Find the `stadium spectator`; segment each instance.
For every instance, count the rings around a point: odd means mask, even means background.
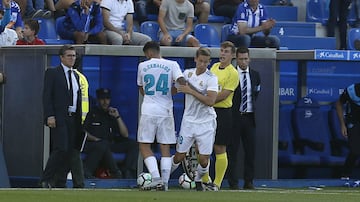
[[[57,28],[57,32],[61,38],[70,40],[74,40],[76,44],[97,43],[103,44],[107,44],[105,32],[103,32],[103,17],[101,11],[100,4],[93,0],[76,0],[67,10],[65,18],[59,18],[62,20]]]
[[[150,37],[144,34],[137,32],[133,31],[133,23],[134,5],[132,1],[128,0],[127,1],[123,0],[118,1],[116,0],[102,0],[101,5],[103,17],[103,21],[107,38],[109,43],[115,45],[143,45],[147,42],[152,40]]]
[[[11,16],[9,23],[7,24],[6,28],[13,29],[15,30],[17,34],[17,38],[23,38],[22,36],[23,22],[20,11],[20,7],[19,6],[15,1],[11,0],[10,0]],[[0,1],[0,10],[5,10],[4,5],[4,1]],[[8,3],[8,0],[7,1]]]
[[[274,26],[276,22],[274,19],[268,18],[267,11],[263,5],[258,2],[261,0],[248,0],[239,5],[237,9],[236,13],[232,20],[232,24],[231,28],[230,33],[227,39],[235,44],[236,47],[244,46],[246,47],[265,48],[263,47],[275,48],[279,49],[280,44],[280,40],[277,36],[269,35],[272,27]]]
[[[85,145],[84,152],[87,155],[84,161],[84,173],[86,178],[93,178],[96,169],[101,168],[109,169],[111,177],[116,178],[122,178],[125,174],[125,178],[136,178],[136,172],[138,152],[138,147],[136,142],[128,137],[128,130],[117,109],[110,106],[111,98],[111,93],[109,89],[103,88],[96,89],[96,94],[98,105],[90,110],[86,117],[84,124],[84,128],[87,133],[87,140]],[[125,165],[126,169],[124,174],[120,171],[114,158],[113,157],[112,152],[122,153],[126,153]]]
[[[161,30],[159,34],[160,44],[166,46],[177,45],[183,46],[198,47],[200,46],[199,42],[195,37],[190,34],[193,28],[194,8],[190,2],[186,0],[162,0],[159,12],[158,18],[158,22]]]
[[[11,9],[10,4],[11,0],[2,0],[3,9],[0,10],[0,29],[1,27],[0,31],[2,32],[3,30],[7,25],[10,21],[11,15]]]
[[[10,0],[3,0],[4,10],[0,10],[0,22],[1,20],[0,27],[0,45],[3,46],[15,45],[18,38],[17,34],[14,30],[7,28],[6,27],[9,22],[10,22],[11,14],[10,4]]]
[[[45,42],[37,37],[40,27],[38,22],[37,20],[29,19],[27,20],[25,20],[23,32],[23,38],[18,40],[16,43],[16,45],[45,45]]]
[[[347,48],[347,29],[348,27],[347,20],[351,6],[352,0],[330,0],[329,9],[329,15],[327,27],[327,36],[330,37],[335,37],[335,28],[337,25],[339,29],[340,45],[339,49],[342,50],[346,50]]]
[[[223,16],[232,19],[237,9],[238,5],[244,1],[245,0],[214,0],[213,7],[214,14],[218,16]]]
[[[162,0],[134,0],[135,6],[135,10],[137,15],[137,19],[138,19],[140,24],[145,21],[149,19],[147,19],[147,14],[153,14],[157,15],[159,14],[159,10]],[[197,18],[197,22],[200,23],[207,23],[208,21],[208,17],[210,13],[210,5],[209,0],[190,0],[194,7],[194,14]]]

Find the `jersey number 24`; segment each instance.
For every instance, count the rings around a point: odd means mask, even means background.
[[[164,95],[167,95],[168,91],[169,93],[168,78],[168,74],[160,74],[159,78],[156,81],[154,75],[150,74],[146,74],[144,77],[144,82],[146,83],[145,88],[145,94],[148,95],[154,95],[155,93],[155,91],[161,92],[163,96]],[[155,90],[154,88],[155,85]]]

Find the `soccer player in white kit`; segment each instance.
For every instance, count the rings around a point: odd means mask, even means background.
[[[149,60],[139,63],[138,68],[137,83],[140,92],[144,97],[141,107],[141,115],[138,128],[137,140],[139,143],[139,149],[148,170],[152,177],[152,183],[142,188],[146,190],[152,189],[163,190],[167,190],[168,186],[168,182],[170,177],[171,163],[170,144],[176,144],[176,139],[173,112],[173,107],[172,92],[176,93],[176,90],[173,85],[175,81],[181,84],[186,84],[181,70],[179,64],[175,61],[168,60],[160,57],[160,47],[158,43],[153,41],[151,41],[144,44],[143,51],[145,55]],[[158,166],[157,161],[151,149],[151,144],[154,143],[155,138],[160,145],[161,155],[160,165],[161,171],[161,178]]]
[[[187,84],[178,86],[178,92],[182,92],[185,93],[185,108],[184,112],[177,144],[176,153],[172,158],[172,172],[176,169],[181,161],[184,159],[186,154],[194,142],[196,142],[199,154],[197,172],[195,177],[196,189],[202,192],[206,186],[203,186],[201,180],[202,176],[209,171],[209,159],[212,152],[214,142],[217,123],[216,120],[216,112],[212,106],[215,104],[218,90],[218,81],[216,76],[207,69],[207,68],[210,63],[210,49],[202,47],[197,50],[195,58],[196,68],[187,69],[183,72]]]

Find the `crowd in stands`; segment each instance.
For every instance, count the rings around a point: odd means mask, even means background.
[[[30,41],[24,37],[25,25],[23,19],[30,19],[39,20],[53,18],[57,34],[61,39],[73,40],[74,44],[84,44],[88,43],[97,44],[122,45],[143,45],[152,39],[144,33],[137,32],[135,23],[138,21],[139,25],[148,19],[149,14],[156,15],[159,26],[159,30],[158,35],[160,44],[167,46],[187,46],[198,47],[201,45],[199,41],[193,34],[194,24],[208,23],[208,18],[213,8],[215,15],[233,18],[238,5],[254,5],[252,11],[255,15],[247,15],[241,20],[251,27],[262,27],[262,29],[253,29],[257,31],[239,33],[251,35],[266,28],[271,28],[275,22],[271,23],[266,23],[268,16],[262,14],[259,23],[251,24],[249,20],[261,11],[256,7],[263,8],[258,0],[250,0],[243,2],[243,0],[226,1],[220,0],[190,0],[177,0],[173,1],[167,0],[155,0],[151,1],[139,0],[122,0],[118,1],[110,0],[57,0],[53,1],[49,0],[3,0],[0,4],[0,9],[4,11],[3,24],[7,21],[6,28],[10,28],[16,31],[17,36],[13,35],[7,34],[8,30],[2,31],[6,42],[0,45],[31,44],[42,44]],[[239,16],[233,19],[233,26],[235,30],[238,25]],[[258,47],[273,47],[278,48],[278,45],[272,46],[265,44]],[[41,28],[41,23],[40,27],[32,29],[37,34]],[[17,40],[29,41],[25,43],[17,43]],[[7,18],[5,14],[6,9],[11,17]],[[263,37],[268,38],[266,32]],[[236,42],[232,37],[230,41]],[[267,27],[259,24],[267,24]],[[237,35],[236,30],[232,34]],[[230,8],[231,12],[225,11]],[[243,10],[241,12],[248,12]]]
[[[233,42],[236,46],[280,48],[281,42],[278,37],[269,35],[276,22],[267,12],[266,5],[294,6],[290,0],[275,0],[270,4],[271,0],[267,1],[255,0],[176,0],[172,1],[164,0],[121,0],[117,1],[111,0],[1,0],[0,5],[0,10],[4,11],[2,23],[8,21],[5,27],[16,31],[17,36],[13,35],[11,31],[4,28],[0,30],[3,41],[0,45],[15,45],[18,39],[23,40],[24,19],[31,19],[40,20],[44,19],[59,20],[56,27],[58,38],[62,39],[71,40],[76,44],[84,44],[88,43],[95,44],[124,45],[143,45],[152,39],[137,29],[144,21],[157,21],[159,28],[158,37],[161,45],[170,46],[189,46],[196,47],[204,45],[194,35],[193,29],[196,24],[209,24],[209,16],[225,17],[224,23],[231,23],[230,35],[225,39]],[[335,37],[335,27],[339,25],[339,33],[340,49],[348,49],[347,43],[347,30],[348,26],[347,19],[351,5],[354,6],[357,20],[353,26],[358,27],[359,21],[360,0],[348,0],[344,1],[334,0],[329,0],[329,19],[326,24],[328,37]],[[10,18],[6,20],[5,12],[10,5]]]

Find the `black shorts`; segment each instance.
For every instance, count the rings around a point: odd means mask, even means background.
[[[350,128],[348,128],[348,142],[350,151],[354,154],[359,155],[360,155],[360,146],[359,148],[360,142],[360,124],[358,123],[352,125],[354,126]]]
[[[230,141],[231,143],[232,124],[232,109],[230,108],[215,108],[215,110],[217,114],[217,126],[215,140],[215,145],[229,145]]]

